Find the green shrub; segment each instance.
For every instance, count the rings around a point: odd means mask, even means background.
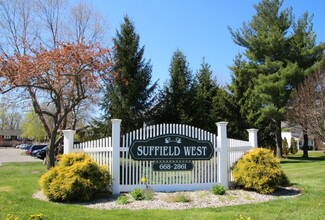
[[[136,188],[130,192],[130,195],[136,200],[142,200],[144,199],[143,190],[139,189],[140,188]]]
[[[55,201],[69,202],[70,201],[89,201],[97,194],[106,190],[110,180],[110,175],[106,168],[102,166],[100,166],[84,153],[73,153],[62,155],[57,166],[51,169],[40,178],[40,186],[43,192],[50,200]]]
[[[282,138],[282,154],[284,155],[288,155],[289,154],[289,150],[288,143],[286,138],[285,136],[283,140]]]
[[[295,138],[293,136],[291,139],[291,143],[290,150],[291,154],[296,154],[298,151],[297,142]]]
[[[221,185],[219,184],[212,186],[211,191],[213,194],[218,195],[224,195],[226,192],[225,188]]]
[[[187,194],[183,193],[175,193],[177,194],[172,194],[170,195],[166,198],[165,199],[166,202],[177,203],[175,202],[180,203],[187,203],[192,201],[190,197]]]
[[[129,203],[127,196],[123,195],[121,196],[119,196],[116,202],[117,204],[124,205]]]
[[[235,164],[232,168],[232,172],[235,183],[244,188],[250,190],[254,190],[262,194],[266,194],[271,193],[277,188],[275,187],[286,185],[290,183],[288,179],[282,170],[280,166],[280,161],[274,157],[273,152],[267,149],[256,148],[251,151],[247,153],[235,163]]]
[[[137,188],[136,188],[130,192],[130,195],[136,200],[152,200],[154,191],[150,188],[144,189],[144,190]]]

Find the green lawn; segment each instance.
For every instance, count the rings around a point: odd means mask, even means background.
[[[325,219],[325,154],[322,152],[310,152],[310,159],[304,160],[300,158],[301,154],[282,160],[282,166],[294,186],[302,189],[304,195],[291,199],[280,199],[269,202],[256,204],[217,208],[178,210],[174,211],[166,210],[145,210],[141,211],[119,210],[99,210],[87,208],[78,205],[58,204],[41,201],[32,198],[32,193],[39,191],[38,182],[41,175],[46,171],[45,166],[40,163],[10,163],[0,166],[0,220],[5,219],[9,213],[21,220],[28,219],[29,215],[42,213],[45,217],[44,219],[56,219],[60,220],[67,219],[124,219],[186,219],[225,219],[236,220],[240,214],[246,217],[250,216],[252,220],[259,219],[292,219],[296,220],[317,219],[321,220]]]

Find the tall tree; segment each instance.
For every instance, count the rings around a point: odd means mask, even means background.
[[[306,134],[313,136],[314,138],[325,142],[325,69],[324,64],[316,72],[308,76],[295,90],[286,110],[286,118],[289,123],[293,125],[301,125],[304,134],[303,157],[308,158],[308,140],[305,139]]]
[[[84,43],[82,42],[101,43],[104,37],[105,20],[92,8],[82,3],[75,5],[69,5],[69,2],[65,0],[31,0],[27,1],[21,0],[0,0],[0,53],[8,57],[16,54],[25,55],[34,55],[34,50],[38,50],[40,46],[50,50],[59,46],[59,42],[73,42]],[[16,91],[10,94],[11,97],[17,96],[6,103],[11,104],[21,104],[17,108],[22,108],[29,109],[31,102],[20,98],[24,97],[24,92],[20,93]]]
[[[122,119],[122,131],[127,132],[137,128],[142,127],[144,123],[151,121],[151,110],[154,103],[155,94],[155,90],[157,86],[157,82],[151,84],[151,76],[152,68],[150,61],[146,61],[143,56],[144,54],[144,46],[140,47],[140,38],[136,31],[133,23],[128,16],[124,16],[124,22],[120,28],[121,30],[116,32],[116,37],[113,38],[114,46],[113,54],[114,64],[113,70],[116,77],[114,81],[106,86],[105,94],[102,103],[102,107],[105,113],[104,118],[105,124],[113,118],[117,118]]]
[[[176,50],[173,55],[171,61],[169,69],[170,79],[165,86],[161,94],[160,101],[156,107],[156,122],[184,123],[191,124],[193,117],[193,111],[194,111],[191,107],[193,99],[193,77],[187,61],[185,56],[180,50]]]
[[[102,73],[105,65],[106,70],[111,63],[107,60],[108,52],[98,45],[103,34],[102,19],[98,19],[96,13],[89,13],[90,7],[82,7],[82,2],[75,7],[70,7],[67,0],[1,0],[0,5],[0,32],[1,72],[2,92],[15,91],[12,100],[16,101],[18,96],[26,106],[32,106],[39,117],[50,140],[48,166],[54,166],[54,149],[58,143],[57,137],[59,129],[75,128],[69,119],[70,115],[76,119],[71,120],[76,122],[79,105],[86,101],[86,99],[94,99],[94,88],[100,79],[97,75]],[[53,119],[50,124],[46,119],[45,115]],[[76,67],[74,71],[70,68]],[[105,59],[106,64],[102,64]]]
[[[283,0],[263,0],[255,6],[256,14],[248,24],[243,23],[243,27],[236,31],[230,30],[232,36],[235,43],[240,46],[245,48],[244,55],[247,60],[246,64],[241,67],[244,72],[249,75],[251,86],[245,90],[244,94],[247,98],[241,108],[249,110],[245,112],[247,121],[254,121],[254,125],[263,128],[263,124],[269,124],[275,131],[274,133],[276,141],[276,153],[278,157],[282,157],[281,121],[284,120],[285,112],[285,107],[288,101],[292,91],[304,78],[306,74],[306,69],[312,66],[316,62],[322,59],[324,47],[324,44],[316,45],[315,38],[315,33],[313,32],[311,19],[306,12],[295,24],[293,17],[292,9],[288,8],[281,10]],[[288,31],[292,28],[292,34]],[[234,79],[237,80],[235,74]]]
[[[218,85],[217,80],[213,77],[210,65],[203,59],[201,67],[197,72],[194,78],[193,89],[193,98],[191,106],[191,109],[193,109],[192,118],[191,124],[195,126],[212,132],[216,132],[216,127],[215,122],[227,120],[229,115],[228,104],[227,98],[228,98],[226,90]]]
[[[228,87],[231,94],[229,98],[230,119],[229,120],[229,129],[231,129],[234,136],[238,138],[246,138],[246,134],[245,130],[253,124],[247,116],[251,115],[248,111],[253,108],[248,104],[256,104],[256,102],[252,103],[247,102],[252,94],[251,90],[253,85],[253,80],[256,76],[255,72],[250,69],[244,67],[248,65],[246,60],[245,62],[242,55],[237,55],[234,60],[234,64],[229,68],[232,72],[232,83]],[[230,123],[235,122],[233,127]]]
[[[194,95],[193,102],[191,108],[195,109],[193,116],[192,123],[196,126],[203,129],[211,131],[215,131],[215,123],[212,112],[213,110],[213,98],[217,95],[218,89],[216,80],[212,79],[212,72],[209,64],[203,59],[201,66],[196,75],[194,79],[193,90]]]
[[[57,139],[60,130],[70,128],[75,129],[69,122],[68,117],[83,101],[91,99],[100,87],[103,80],[110,76],[111,66],[109,50],[101,48],[98,44],[91,44],[87,45],[79,43],[77,44],[63,44],[55,49],[49,50],[41,47],[38,51],[34,50],[34,55],[26,55],[22,56],[18,54],[8,57],[4,55],[0,57],[0,82],[1,86],[0,90],[4,93],[16,89],[20,89],[24,90],[28,98],[31,100],[33,108],[43,124],[46,133],[50,140],[48,158],[49,159],[48,168],[55,165],[54,153],[56,148],[62,139]],[[50,123],[46,120],[46,116],[50,118]]]

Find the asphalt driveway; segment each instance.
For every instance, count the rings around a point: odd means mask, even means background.
[[[10,148],[0,148],[0,166],[2,163],[11,162],[42,162],[41,160],[35,157],[31,157],[30,155],[24,155],[24,150],[20,149]]]

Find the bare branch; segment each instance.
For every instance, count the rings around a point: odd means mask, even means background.
[[[297,89],[294,93],[293,97],[287,109],[287,120],[292,123],[301,125],[306,132],[311,136],[317,137],[325,143],[325,73],[324,68],[319,69],[319,70],[308,77],[305,80]]]

